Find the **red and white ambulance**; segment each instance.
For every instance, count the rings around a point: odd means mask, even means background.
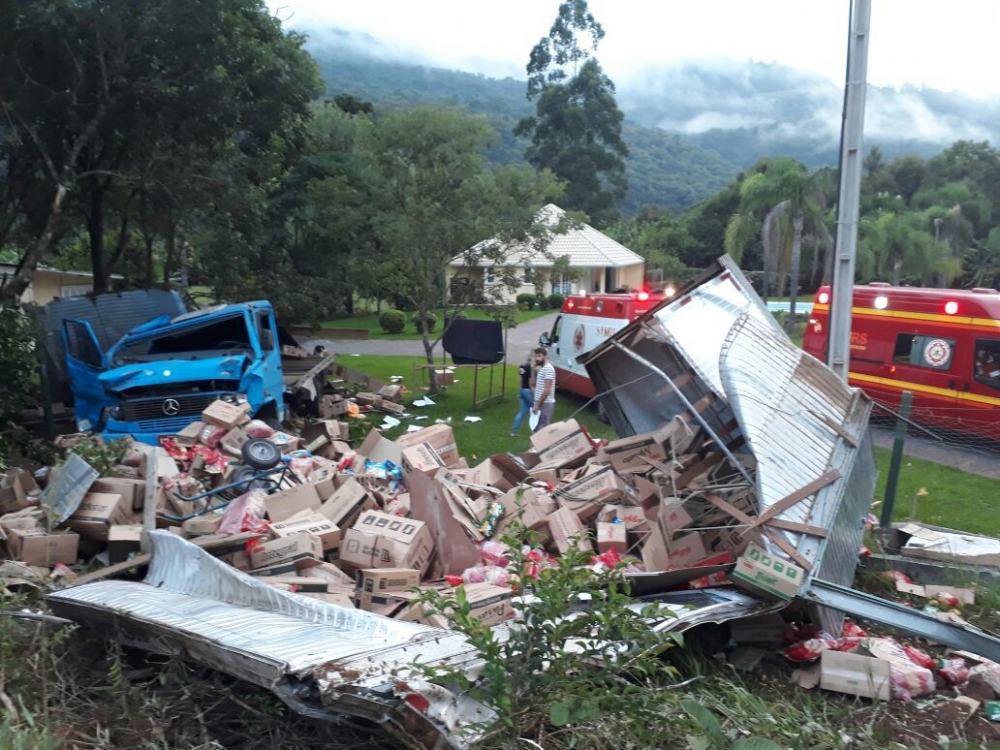
[[[1000,437],[1000,293],[992,289],[958,290],[898,287],[883,283],[853,288],[849,383],[863,389],[877,401],[896,409],[905,390],[913,392],[913,421],[997,441]],[[825,362],[828,350],[830,287],[819,288],[803,341],[804,350]]]
[[[591,399],[595,394],[594,386],[583,366],[576,361],[578,357],[603,342],[635,319],[663,301],[671,290],[666,291],[643,291],[624,293],[596,293],[588,295],[572,295],[566,298],[550,332],[540,334],[539,343],[548,348],[548,357],[556,372],[556,384],[559,388]]]

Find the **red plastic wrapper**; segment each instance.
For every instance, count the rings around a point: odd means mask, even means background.
[[[692,589],[698,589],[726,585],[730,583],[728,575],[726,571],[717,571],[717,572],[698,578],[692,580],[687,583],[688,587]]]
[[[199,442],[213,449],[217,448],[220,440],[225,435],[228,430],[226,428],[210,424],[206,424],[199,435]]]
[[[253,490],[238,497],[229,504],[225,511],[217,529],[216,533],[225,536],[236,534],[241,532],[268,533],[269,525],[264,518],[266,511],[265,501],[266,493],[260,490]]]
[[[955,658],[940,660],[937,664],[937,674],[941,677],[948,683],[952,685],[958,685],[967,681],[969,677],[970,671],[964,659],[955,656]]]
[[[462,574],[462,579],[464,583],[487,583],[499,586],[510,587],[512,578],[511,574],[504,568],[497,566],[476,566],[466,569]]]
[[[915,647],[910,646],[906,646],[902,648],[906,655],[912,662],[921,667],[927,669],[933,669],[937,666],[937,662],[925,652]]]
[[[842,635],[830,649],[844,652],[853,651],[859,646],[863,638],[867,637],[867,632],[855,623],[851,622],[846,622],[843,629]]]
[[[445,575],[444,579],[451,587],[456,587],[464,583],[462,576],[452,575]]]
[[[848,621],[844,625],[842,635],[842,637],[853,637],[862,638],[868,636],[867,632],[856,623]]]
[[[839,642],[828,634],[820,632],[817,637],[796,643],[788,647],[782,652],[785,657],[791,661],[796,662],[812,661],[820,657],[824,650],[835,650]]]
[[[912,579],[904,573],[897,570],[891,570],[887,571],[883,571],[878,574],[880,578],[888,582],[893,583],[900,582],[909,584],[913,583]]]
[[[260,420],[255,419],[247,423],[244,427],[244,429],[250,438],[270,438],[276,431],[266,423]]]
[[[617,551],[613,549],[610,549],[605,552],[591,557],[591,565],[603,565],[610,569],[616,568],[621,562],[621,558]]]
[[[934,598],[935,602],[944,609],[948,610],[957,608],[961,604],[961,600],[953,594],[946,592],[939,592]]]
[[[864,545],[861,545],[859,551],[859,557],[866,558],[864,557],[869,557],[872,555],[872,551]]]
[[[506,544],[493,540],[488,540],[483,542],[479,545],[480,557],[481,562],[485,565],[492,565],[502,567],[506,567],[509,563],[507,556],[509,549]]]

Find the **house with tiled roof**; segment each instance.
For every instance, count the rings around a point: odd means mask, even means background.
[[[587,224],[578,224],[562,234],[553,233],[544,255],[537,254],[528,244],[511,247],[502,264],[511,269],[521,281],[521,286],[513,290],[503,289],[503,299],[512,303],[517,295],[539,291],[544,294],[557,293],[565,295],[583,290],[587,293],[639,289],[644,285],[645,262],[642,257]],[[492,261],[486,260],[479,267],[468,267],[462,254],[452,259],[445,274],[449,289],[454,289],[457,284],[489,287],[497,283],[498,272]],[[568,257],[570,266],[581,271],[582,275],[574,280],[563,279],[552,272],[554,261],[561,257]],[[566,211],[550,203],[539,212],[539,221],[548,226],[556,226],[565,216]],[[538,278],[545,278],[544,289],[537,289]]]

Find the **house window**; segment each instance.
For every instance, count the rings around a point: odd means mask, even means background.
[[[92,285],[88,284],[83,284],[79,285],[62,285],[60,291],[60,296],[63,298],[67,298],[84,296],[92,291]]]
[[[524,285],[535,284],[535,272],[533,266],[529,265],[525,265],[524,270]]]
[[[496,283],[496,279],[494,269],[492,266],[484,267],[484,283],[487,285],[492,285]]]
[[[554,282],[552,284],[552,293],[568,296],[573,293],[573,282],[569,281]]]

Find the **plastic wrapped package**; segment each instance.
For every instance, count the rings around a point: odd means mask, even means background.
[[[249,422],[244,426],[244,430],[250,438],[270,438],[275,434],[275,430],[262,420],[254,419]]]
[[[483,541],[479,546],[480,556],[481,562],[485,565],[489,565],[502,567],[506,567],[509,563],[507,556],[509,549],[506,544],[499,541],[491,540]]]
[[[261,490],[251,490],[232,501],[225,510],[216,532],[220,535],[231,535],[243,532],[264,533],[268,532],[269,524],[264,518],[266,511],[265,499],[266,493]]]
[[[507,587],[511,586],[513,577],[509,571],[503,567],[492,565],[483,565],[466,569],[462,574],[462,581],[465,583],[488,583],[494,585]]]
[[[206,424],[201,431],[198,439],[200,443],[213,449],[217,448],[221,439],[228,431],[225,427],[211,424]]]

